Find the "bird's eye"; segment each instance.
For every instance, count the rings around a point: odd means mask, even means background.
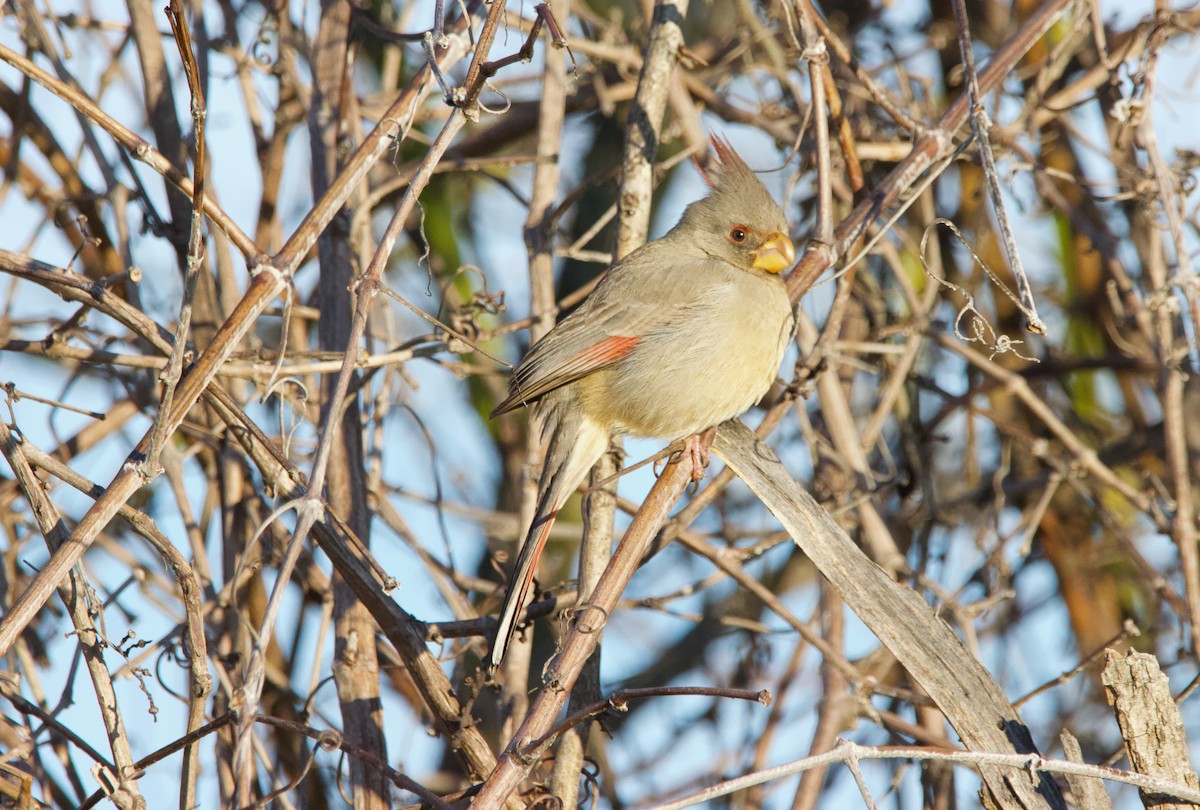
[[[733,226],[729,231],[727,237],[729,241],[735,244],[740,244],[744,243],[748,236],[747,229],[742,226]]]

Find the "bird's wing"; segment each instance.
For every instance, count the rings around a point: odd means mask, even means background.
[[[601,369],[629,355],[643,339],[684,320],[698,316],[705,307],[719,306],[719,286],[712,283],[711,260],[681,263],[676,256],[668,269],[658,269],[649,263],[660,257],[639,255],[640,250],[612,268],[604,280],[581,307],[561,322],[530,350],[514,374],[509,386],[509,395],[492,413],[493,417],[534,402],[549,392]]]

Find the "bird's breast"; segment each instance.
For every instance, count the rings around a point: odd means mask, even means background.
[[[793,327],[792,311],[784,288],[773,280],[753,279],[754,284],[739,284],[686,319],[643,337],[634,351],[620,361],[579,381],[581,402],[591,418],[610,427],[613,433],[672,440],[701,431],[742,413],[761,400],[775,378]]]

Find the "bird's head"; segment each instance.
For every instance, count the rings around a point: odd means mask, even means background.
[[[713,136],[712,141],[718,159],[703,173],[710,187],[708,196],[690,205],[673,231],[707,255],[727,262],[748,272],[779,273],[791,266],[795,259],[795,248],[789,236],[784,214],[767,189],[726,140]]]

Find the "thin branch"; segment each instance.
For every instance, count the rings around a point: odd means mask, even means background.
[[[145,461],[148,476],[156,476],[159,471],[159,455],[167,435],[163,416],[171,411],[171,406],[182,371],[184,356],[190,332],[192,311],[203,260],[204,243],[202,230],[205,189],[206,158],[205,123],[207,112],[198,69],[193,53],[190,35],[180,0],[171,0],[167,14],[183,64],[191,97],[191,109],[195,141],[192,187],[192,205],[187,250],[184,287],[173,347],[167,365],[160,378],[163,386],[163,391],[159,414],[155,421]]]
[[[989,136],[990,123],[982,97],[974,57],[968,18],[964,0],[954,0],[953,7],[960,50],[967,77],[971,127],[982,162],[990,197],[1012,273],[1015,277],[1019,295],[1018,305],[1027,319],[1026,330],[1039,335],[1046,335],[1046,327],[1037,314],[1036,303],[1028,277],[1023,266],[1004,202]]]
[[[1045,759],[1035,754],[1004,754],[902,746],[868,747],[844,740],[829,752],[723,782],[692,794],[682,799],[651,806],[648,810],[679,810],[713,800],[761,783],[795,775],[813,768],[865,760],[899,760],[917,762],[944,762],[972,767],[977,769],[990,768],[1023,771],[1029,774],[1056,774],[1084,776],[1133,785],[1150,792],[1200,803],[1200,790],[1179,783],[1103,766]]]

